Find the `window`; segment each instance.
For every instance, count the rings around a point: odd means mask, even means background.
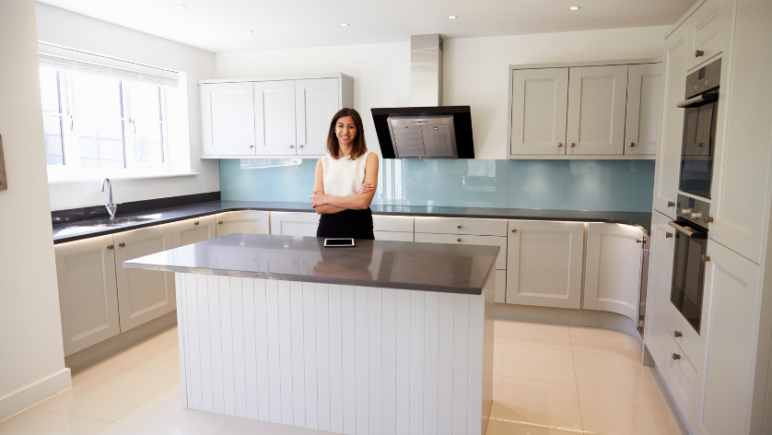
[[[44,130],[47,165],[85,170],[156,168],[169,166],[169,157],[166,120],[165,87],[157,84],[121,79],[107,75],[62,69],[42,64],[40,70],[41,98],[44,120]]]

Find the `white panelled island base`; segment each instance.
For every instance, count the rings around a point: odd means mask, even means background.
[[[485,434],[492,403],[493,359],[493,319],[495,288],[495,260],[498,247],[468,246],[357,240],[357,248],[348,249],[320,250],[315,258],[312,247],[320,246],[315,238],[234,234],[134,260],[125,267],[175,271],[183,407],[344,434]],[[302,264],[291,273],[270,273],[267,264],[292,250],[301,253],[289,256]],[[432,273],[423,270],[436,260],[456,266],[443,292],[441,278],[430,284]],[[372,261],[363,276],[361,264],[362,256]],[[234,259],[233,268],[225,265],[225,256]],[[249,267],[265,269],[261,272],[246,272]],[[464,281],[465,287],[453,286]]]

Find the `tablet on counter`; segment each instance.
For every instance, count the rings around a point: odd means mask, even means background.
[[[324,247],[355,247],[355,242],[353,238],[326,238],[324,242]]]

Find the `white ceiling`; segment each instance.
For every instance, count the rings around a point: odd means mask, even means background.
[[[387,0],[383,1],[369,0],[38,0],[47,4],[126,27],[214,52],[296,47],[364,44],[407,41],[412,34],[440,33],[446,38],[464,38],[614,28],[651,26],[672,24],[697,0]],[[581,5],[580,11],[568,11],[572,5]],[[458,15],[458,20],[448,20],[448,15]],[[350,27],[341,27],[340,23],[350,23]]]

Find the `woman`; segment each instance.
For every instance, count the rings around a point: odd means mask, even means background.
[[[317,213],[321,215],[316,237],[343,237],[359,239],[374,239],[372,215],[369,207],[374,197],[377,184],[379,164],[377,155],[368,151],[365,142],[363,126],[360,115],[355,109],[344,108],[335,114],[330,125],[327,141],[327,150],[329,154],[319,160],[316,169],[314,190],[310,201]]]

